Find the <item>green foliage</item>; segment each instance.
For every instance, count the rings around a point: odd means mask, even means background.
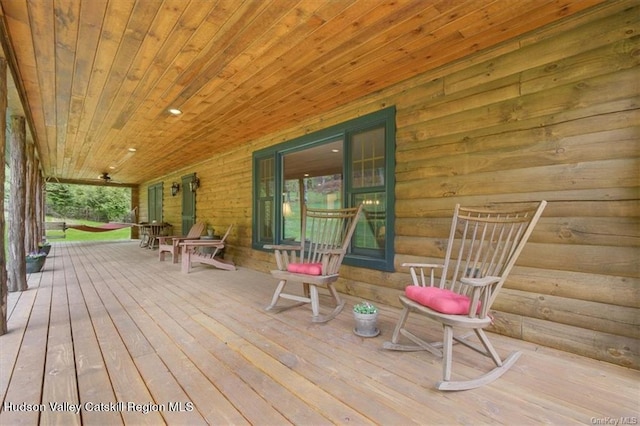
[[[88,186],[51,183],[47,183],[46,189],[47,193],[47,205],[48,211],[65,218],[84,219],[106,222],[119,220],[127,215],[130,209],[130,189],[100,186]]]
[[[32,260],[41,258],[47,256],[47,253],[39,251],[34,251],[27,254],[26,257],[27,260]]]
[[[353,310],[355,313],[364,314],[373,314],[378,312],[377,307],[369,302],[364,301],[355,305],[354,304]]]

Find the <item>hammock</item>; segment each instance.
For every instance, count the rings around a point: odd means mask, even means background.
[[[105,232],[125,228],[134,226],[136,224],[130,223],[121,223],[111,222],[97,227],[79,224],[77,225],[66,225],[66,229],[74,229],[86,232]]]

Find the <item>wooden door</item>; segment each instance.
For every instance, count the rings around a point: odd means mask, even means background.
[[[190,183],[196,178],[195,173],[181,177],[182,197],[182,219],[181,228],[183,236],[187,234],[195,222],[196,218],[196,195],[195,191],[192,191]]]

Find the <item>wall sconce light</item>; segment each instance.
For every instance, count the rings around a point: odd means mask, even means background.
[[[191,192],[196,192],[196,191],[199,187],[200,183],[199,178],[194,175],[190,183],[189,184]]]
[[[171,194],[172,196],[176,196],[179,191],[180,187],[180,186],[177,182],[173,182],[171,188]]]

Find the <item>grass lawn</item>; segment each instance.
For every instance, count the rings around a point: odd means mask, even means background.
[[[63,235],[62,231],[47,231],[48,239],[49,242],[54,243],[58,241],[94,241],[98,240],[102,241],[111,240],[127,240],[131,238],[131,227],[104,232],[89,232],[72,229],[66,229],[66,238],[55,238]],[[90,226],[98,227],[104,223],[81,220],[73,220],[73,224],[82,224]],[[47,217],[46,221],[51,221],[60,220]]]

